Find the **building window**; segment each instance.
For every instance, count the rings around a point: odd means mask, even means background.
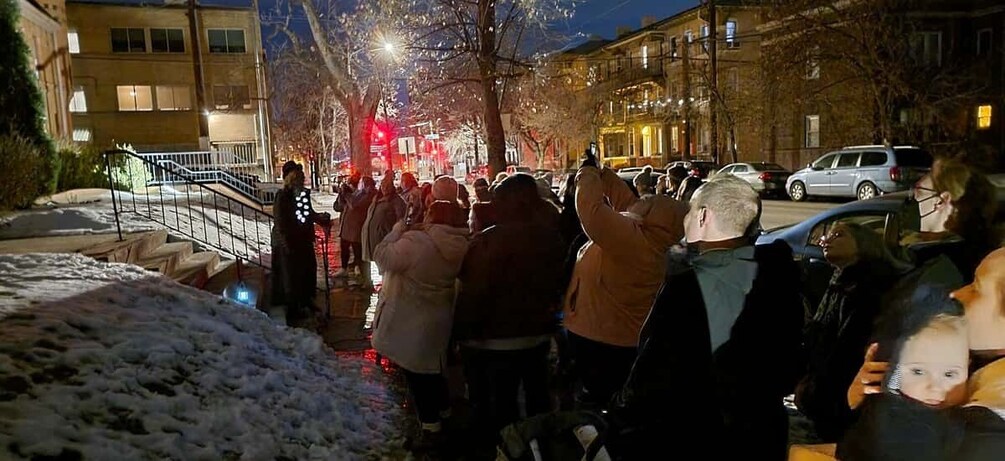
[[[738,48],[740,44],[739,40],[737,36],[737,21],[731,19],[726,21],[725,27],[726,41],[727,48]]]
[[[641,60],[643,69],[648,69],[648,46],[646,45],[642,45],[641,50]]]
[[[678,38],[676,37],[671,37],[670,46],[671,58],[674,59],[678,58]]]
[[[111,28],[112,52],[123,52],[142,53],[146,52],[145,30],[141,28]]]
[[[68,39],[68,49],[71,54],[80,54],[79,35],[77,31],[68,31],[67,37]]]
[[[820,47],[816,46],[811,49],[807,58],[805,78],[809,80],[819,79],[821,74],[819,58],[820,52]]]
[[[117,86],[117,91],[119,111],[153,111],[152,91],[150,86],[139,86],[127,85],[125,86]]]
[[[208,29],[209,49],[210,53],[245,53],[246,51],[244,30],[240,29]]]
[[[976,52],[978,56],[988,56],[993,50],[993,33],[991,28],[985,28],[987,29],[982,29],[977,32],[977,47]]]
[[[88,128],[73,128],[72,138],[74,142],[90,142],[92,138],[92,131]]]
[[[700,27],[700,35],[701,45],[704,52],[707,53],[709,49],[708,39],[709,37],[709,27],[706,23]]]
[[[991,127],[992,121],[992,105],[982,105],[978,107],[977,114],[977,129],[987,129]]]
[[[73,92],[73,94],[71,98],[69,110],[73,113],[87,113],[87,107],[85,94],[83,86],[75,86]]]
[[[185,51],[183,34],[183,29],[158,29],[152,28],[150,30],[151,48],[152,52],[159,53],[182,53]]]
[[[810,148],[820,148],[820,121],[818,115],[810,115],[805,117],[805,147]]]
[[[251,104],[249,87],[244,85],[214,85],[213,89],[214,97],[214,104],[216,109],[224,110],[245,109],[251,109]]]
[[[923,66],[931,66],[936,67],[941,66],[941,32],[920,32],[915,34],[911,38],[911,55],[915,62]]]
[[[689,44],[693,43],[694,39],[692,30],[686,30],[685,33],[686,43]]]
[[[738,94],[740,91],[740,82],[739,73],[737,68],[734,67],[727,69],[727,75],[726,73],[727,81],[727,86],[734,94]]]
[[[157,109],[163,111],[183,111],[192,109],[189,86],[156,86]]]

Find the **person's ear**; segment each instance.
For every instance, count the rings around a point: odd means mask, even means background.
[[[935,206],[939,207],[943,205],[952,204],[952,195],[948,192],[941,192],[938,196]]]
[[[707,218],[708,208],[706,207],[701,207],[698,211],[698,223],[700,227],[705,227]]]

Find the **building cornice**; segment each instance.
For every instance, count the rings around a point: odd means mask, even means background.
[[[61,27],[58,21],[47,13],[42,7],[32,0],[19,0],[19,6],[21,11],[21,15],[28,21],[41,27],[48,32],[56,33],[60,31]]]

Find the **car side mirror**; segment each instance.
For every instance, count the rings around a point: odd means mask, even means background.
[[[820,171],[824,169],[822,168],[824,167],[820,166],[809,164],[808,166],[811,170],[816,171]]]

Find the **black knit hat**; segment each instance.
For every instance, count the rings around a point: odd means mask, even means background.
[[[289,174],[295,170],[303,171],[303,166],[292,160],[291,160],[284,163],[282,167],[282,177],[285,178]]]

